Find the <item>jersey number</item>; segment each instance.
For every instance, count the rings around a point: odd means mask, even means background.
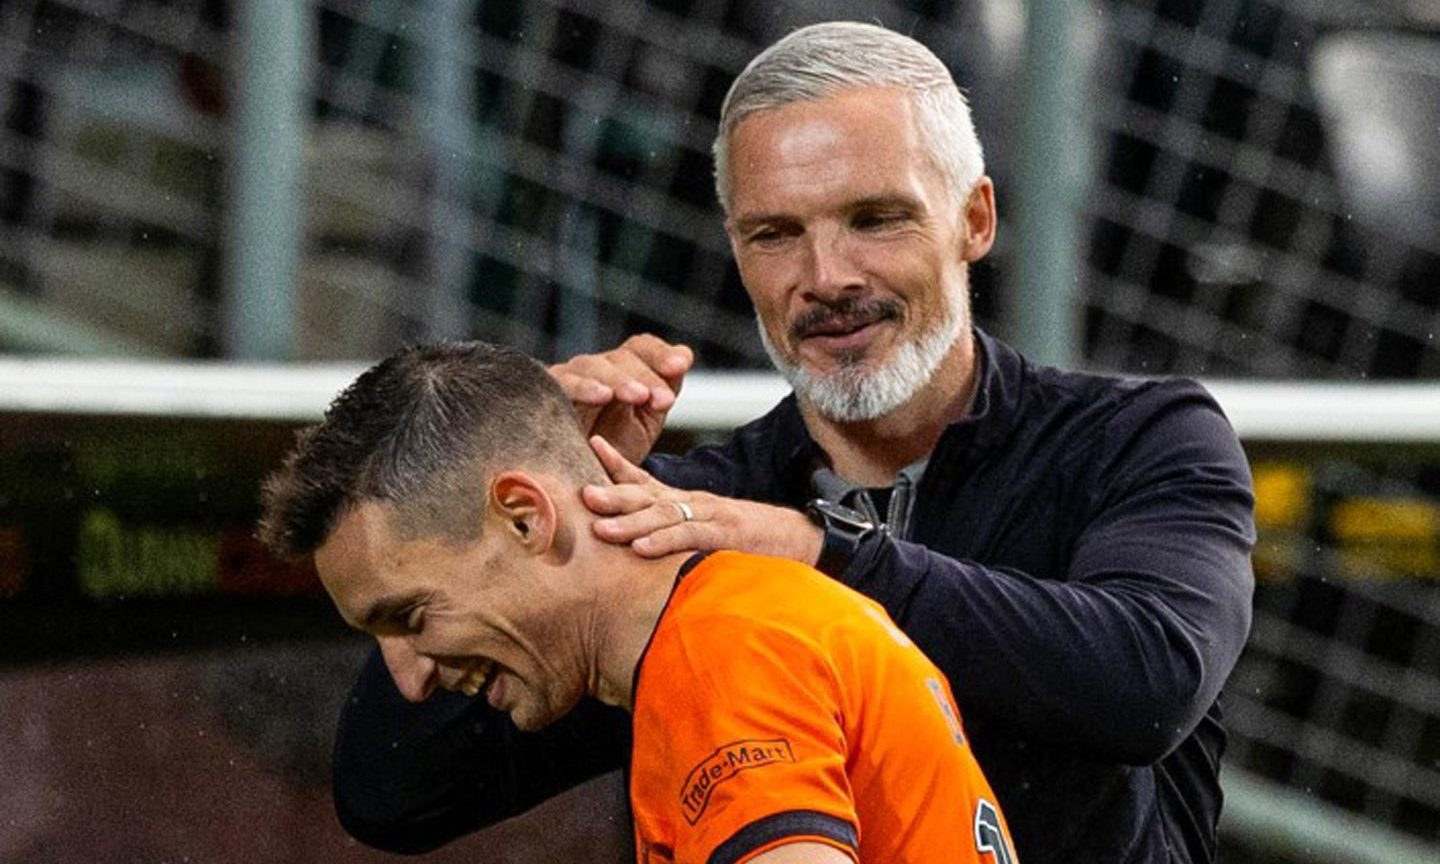
[[[980,799],[975,812],[974,825],[976,848],[980,853],[989,853],[997,864],[1016,864],[1016,857],[1000,820],[998,812],[994,805],[984,799]]]

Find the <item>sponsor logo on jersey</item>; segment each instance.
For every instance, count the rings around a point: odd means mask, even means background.
[[[795,759],[790,742],[783,738],[770,739],[746,739],[723,745],[691,769],[680,792],[680,806],[689,824],[694,825],[703,814],[716,787],[745,770],[783,763],[795,763]]]

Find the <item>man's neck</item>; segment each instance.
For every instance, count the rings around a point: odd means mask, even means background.
[[[847,481],[862,486],[887,486],[901,469],[930,455],[948,425],[962,418],[968,412],[980,379],[974,335],[967,330],[924,387],[899,408],[875,420],[855,422],[840,422],[827,419],[802,399],[800,409],[807,428],[830,460],[832,470]]]
[[[595,550],[595,566],[614,576],[604,580],[593,623],[594,649],[589,693],[604,703],[633,710],[635,671],[666,606],[681,567],[693,552],[676,553],[657,559],[642,559],[625,547],[601,546]]]

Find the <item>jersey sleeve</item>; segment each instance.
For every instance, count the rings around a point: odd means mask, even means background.
[[[859,844],[857,815],[846,769],[847,750],[836,671],[814,643],[781,628],[733,615],[688,621],[661,656],[647,658],[638,696],[655,710],[636,714],[636,775],[632,781],[647,788],[650,806],[670,809],[666,821],[676,827],[674,860],[733,864],[790,842],[811,841],[829,844],[856,858]]]

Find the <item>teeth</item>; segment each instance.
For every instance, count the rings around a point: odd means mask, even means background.
[[[487,661],[481,666],[471,670],[459,684],[458,689],[467,696],[472,698],[478,695],[485,686],[493,670],[493,663]]]

